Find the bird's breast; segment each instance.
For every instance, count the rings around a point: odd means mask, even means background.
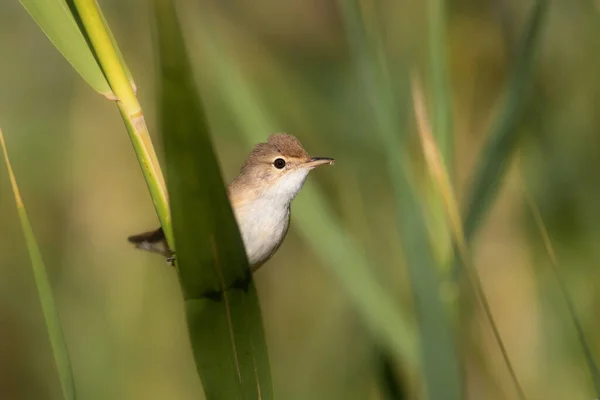
[[[290,210],[289,204],[281,204],[271,201],[268,199],[259,199],[244,204],[234,208],[234,211],[244,244],[248,259],[251,266],[256,266],[261,264],[268,260],[275,252],[282,242],[287,232],[289,226]]]

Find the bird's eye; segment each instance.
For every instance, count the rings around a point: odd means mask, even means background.
[[[281,169],[285,167],[286,163],[284,159],[280,158],[278,158],[274,160],[273,164],[277,169]]]

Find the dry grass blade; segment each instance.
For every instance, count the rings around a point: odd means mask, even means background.
[[[417,75],[413,74],[412,81],[413,108],[414,110],[426,164],[432,179],[437,185],[444,205],[450,227],[453,232],[459,249],[465,255],[467,250],[458,206],[453,191],[449,175],[443,161],[443,157],[433,136],[427,115],[424,97]]]
[[[477,296],[481,302],[487,318],[490,323],[495,339],[498,344],[520,399],[526,399],[511,362],[494,319],[486,296],[483,290],[478,273],[472,266],[461,222],[458,206],[447,171],[444,167],[442,156],[431,132],[426,111],[423,93],[417,77],[413,74],[412,83],[412,89],[415,114],[426,164],[432,181],[437,185],[445,207],[446,216],[454,236],[456,250],[459,254],[466,274]]]
[[[48,275],[28,217],[19,190],[9,159],[7,149],[1,129],[0,131],[0,145],[2,149],[18,213],[32,265],[34,278],[47,328],[50,343],[58,372],[63,398],[67,400],[76,399],[72,369],[60,321]]]

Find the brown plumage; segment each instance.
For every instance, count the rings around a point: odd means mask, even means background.
[[[240,173],[228,187],[228,193],[253,271],[263,264],[274,254],[281,244],[287,232],[290,212],[290,204],[302,186],[309,171],[319,165],[333,164],[333,159],[325,158],[312,158],[293,135],[278,133],[269,137],[267,142],[256,144],[242,167]],[[131,236],[127,239],[138,248],[163,254],[167,257],[173,256],[168,247],[163,232],[160,227],[158,230]]]
[[[310,161],[311,157],[295,136],[283,133],[277,133],[269,137],[267,143],[260,143],[254,146],[246,161],[241,168],[240,173],[228,187],[228,192],[231,204],[234,208],[239,205],[251,200],[260,195],[266,186],[265,184],[273,181],[279,177],[280,173],[272,168],[263,168],[273,164],[274,158],[281,157],[285,159],[288,167],[301,165]]]

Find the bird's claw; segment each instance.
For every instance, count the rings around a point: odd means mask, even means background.
[[[171,266],[175,266],[175,262],[176,258],[175,256],[175,252],[171,252],[171,256],[169,256],[166,260],[170,265]]]

